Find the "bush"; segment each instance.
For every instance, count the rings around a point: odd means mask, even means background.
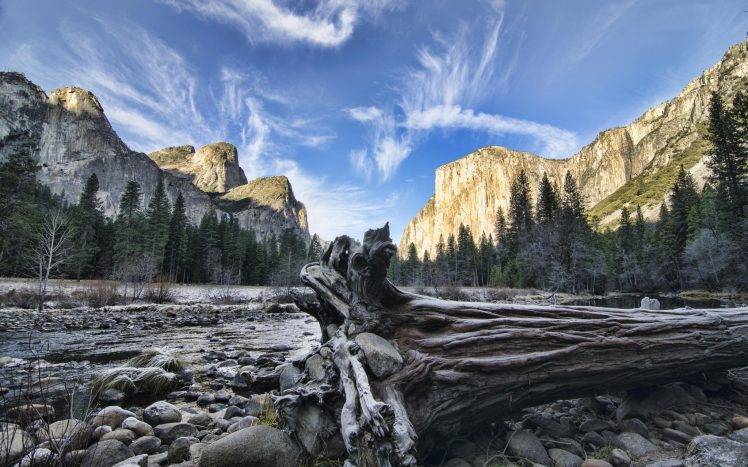
[[[175,294],[173,288],[173,284],[165,280],[160,280],[157,283],[148,285],[145,290],[143,299],[148,302],[157,303],[173,303],[175,300]]]
[[[448,300],[459,301],[466,301],[470,298],[468,296],[459,286],[450,285],[442,288],[438,289],[438,297],[442,299]]]
[[[73,296],[79,299],[91,308],[100,308],[106,306],[113,306],[124,301],[122,296],[119,291],[118,284],[113,281],[108,281],[101,280],[97,281],[91,281],[85,289],[73,292]]]
[[[2,302],[5,306],[17,308],[32,309],[37,307],[38,301],[37,294],[28,289],[10,289],[2,298]]]

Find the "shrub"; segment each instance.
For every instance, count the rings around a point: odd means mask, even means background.
[[[124,302],[122,295],[120,294],[118,284],[114,281],[96,280],[98,281],[91,281],[85,289],[73,292],[73,296],[79,299],[91,308],[100,308],[106,306],[112,306]]]
[[[144,294],[144,299],[149,302],[156,303],[173,303],[175,300],[175,295],[172,283],[165,280],[159,280],[157,283],[146,286]]]

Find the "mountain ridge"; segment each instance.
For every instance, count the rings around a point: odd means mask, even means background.
[[[614,226],[622,206],[634,207],[640,203],[646,217],[654,218],[667,192],[665,188],[681,163],[702,185],[707,175],[704,160],[706,149],[704,129],[711,92],[719,88],[727,99],[748,85],[748,42],[744,41],[729,48],[720,61],[689,82],[675,97],[645,111],[629,124],[604,130],[572,157],[565,159],[547,159],[531,153],[494,146],[483,147],[436,169],[434,194],[406,226],[401,237],[399,249],[401,255],[406,254],[409,243],[414,243],[420,256],[425,251],[433,252],[441,236],[446,243],[448,235],[456,235],[460,224],[468,225],[476,239],[483,233],[492,234],[498,207],[507,212],[510,186],[520,169],[525,169],[534,196],[543,173],[561,187],[567,170],[574,176],[592,214],[598,218],[602,226]],[[631,183],[652,182],[641,192],[635,189],[630,193]]]
[[[185,199],[186,213],[191,223],[198,223],[207,212],[229,213],[236,217],[240,227],[253,230],[260,239],[281,235],[284,230],[291,229],[308,243],[310,239],[305,206],[295,198],[289,182],[287,186],[276,185],[285,192],[275,193],[276,198],[284,199],[285,205],[264,203],[249,197],[240,209],[224,210],[218,198],[233,188],[248,183],[243,171],[239,166],[236,148],[228,143],[215,143],[201,147],[189,168],[183,166],[164,168],[146,154],[130,150],[111,126],[99,101],[93,93],[78,87],[64,87],[53,90],[49,95],[19,72],[0,72],[0,161],[18,150],[28,150],[41,166],[37,178],[54,193],[63,195],[68,202],[76,203],[87,178],[94,172],[99,179],[100,188],[99,197],[107,215],[116,215],[120,198],[128,181],[137,180],[141,186],[145,206],[159,179],[163,179],[165,190],[171,202],[181,193]]]

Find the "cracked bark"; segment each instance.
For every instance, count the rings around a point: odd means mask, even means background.
[[[580,397],[600,392],[658,385],[701,373],[747,365],[748,361],[748,308],[659,311],[578,307],[521,305],[446,301],[403,292],[386,280],[386,272],[395,249],[387,226],[366,232],[363,245],[346,236],[339,237],[330,245],[319,263],[306,264],[301,273],[302,281],[314,290],[319,303],[297,300],[299,307],[320,321],[324,341],[319,353],[330,362],[324,379],[315,381],[304,375],[300,384],[275,399],[288,432],[296,432],[298,408],[304,404],[316,404],[335,420],[347,452],[343,454],[349,465],[414,465],[417,461],[417,449],[514,413],[526,407],[559,399]],[[400,370],[379,381],[366,371],[366,359],[353,339],[361,332],[372,332],[390,341],[405,360]]]

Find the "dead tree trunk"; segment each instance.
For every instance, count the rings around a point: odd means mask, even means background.
[[[302,281],[315,291],[319,303],[299,300],[298,305],[321,323],[323,347],[306,361],[307,368],[296,385],[275,399],[286,427],[313,456],[342,456],[351,465],[415,465],[418,447],[534,405],[563,398],[575,398],[610,389],[619,390],[662,384],[698,373],[748,365],[748,309],[650,311],[583,307],[539,306],[445,301],[402,292],[386,280],[386,272],[395,249],[386,226],[367,232],[362,245],[345,236],[336,238],[319,263],[306,264],[301,273]]]

